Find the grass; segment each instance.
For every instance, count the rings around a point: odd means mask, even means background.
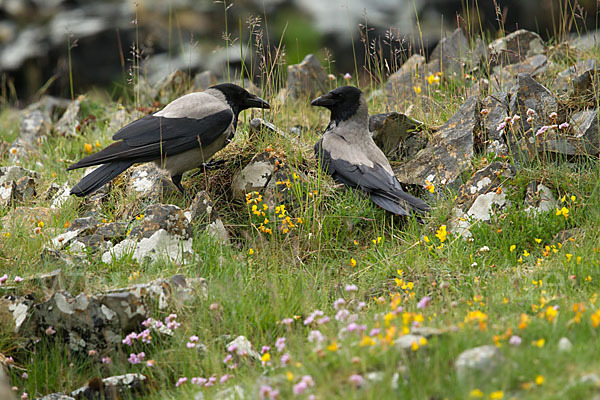
[[[58,391],[69,392],[94,378],[139,371],[151,379],[147,399],[187,399],[201,389],[209,399],[224,388],[241,385],[249,398],[256,398],[261,384],[280,390],[280,398],[290,398],[303,376],[310,375],[315,382],[300,397],[364,399],[379,398],[457,399],[474,398],[591,398],[599,388],[581,381],[582,376],[600,369],[600,359],[597,292],[600,279],[600,186],[598,160],[590,158],[579,164],[558,164],[537,160],[524,167],[502,187],[512,204],[487,222],[473,226],[471,241],[435,232],[448,223],[457,190],[452,187],[438,187],[431,199],[433,210],[424,223],[394,218],[356,193],[335,187],[330,179],[319,174],[311,151],[328,121],[328,114],[301,101],[281,102],[272,98],[273,110],[262,115],[285,130],[297,124],[305,127],[298,146],[281,137],[262,133],[248,136],[248,121],[260,113],[247,111],[241,116],[235,141],[215,157],[227,160],[225,169],[183,180],[188,190],[207,190],[232,236],[232,245],[224,246],[202,231],[193,236],[195,259],[184,263],[139,264],[129,259],[106,264],[90,254],[87,266],[68,267],[41,260],[39,255],[45,241],[64,229],[65,224],[81,215],[81,200],[73,198],[44,222],[41,235],[34,234],[35,221],[2,226],[0,242],[0,271],[11,276],[30,276],[62,267],[66,291],[93,293],[181,273],[188,277],[202,277],[208,280],[208,299],[198,298],[185,307],[152,314],[158,320],[175,311],[181,324],[172,338],[156,335],[150,344],[118,347],[109,353],[112,364],[101,364],[100,357],[69,353],[59,337],[46,337],[31,350],[19,349],[8,321],[0,326],[0,353],[14,357],[17,368],[10,369],[11,383],[32,397]],[[287,163],[307,173],[306,181],[292,181],[293,200],[285,206],[291,218],[303,220],[286,235],[273,226],[272,236],[258,231],[261,220],[252,214],[249,204],[233,199],[229,188],[232,173],[250,157],[270,146],[285,155]],[[87,98],[87,111],[96,117],[77,138],[50,137],[37,154],[21,163],[41,173],[41,193],[52,183],[76,182],[81,173],[64,171],[67,164],[84,156],[84,144],[111,144],[109,124],[116,105]],[[482,345],[497,345],[506,359],[491,379],[459,381],[453,364],[462,351]],[[431,91],[442,108],[417,114],[429,127],[442,125],[462,103],[464,88],[447,78]],[[542,180],[569,211],[568,218],[551,211],[535,215],[525,212],[524,189],[531,180]],[[259,352],[264,345],[271,346],[269,363],[240,357],[234,370],[222,360],[228,355],[226,344],[239,335],[245,335]],[[392,342],[415,323],[444,331],[407,351],[396,350]],[[142,210],[144,204],[117,188],[101,211],[102,217],[118,219],[132,204]],[[341,297],[365,333],[340,333],[349,323],[336,321],[335,301]],[[234,375],[228,382],[202,389],[188,382],[176,388],[179,377],[221,377],[225,374]],[[19,122],[11,109],[0,113],[3,140],[12,141],[17,135]],[[552,55],[555,63],[539,80],[546,84],[569,63],[559,52]],[[332,320],[319,326],[304,326],[303,321],[315,310],[320,310]],[[128,354],[144,351],[153,366],[128,363]],[[390,108],[380,96],[368,103],[372,114]],[[493,160],[480,153],[474,159],[470,173]],[[581,231],[559,244],[556,234],[572,227]],[[207,350],[189,349],[185,343],[195,334]],[[320,347],[306,338],[317,328],[325,338]],[[558,352],[558,341],[565,336],[574,345],[570,351]],[[278,353],[274,344],[279,337],[286,337],[286,350]],[[185,208],[186,200],[176,195],[164,200]],[[50,204],[40,196],[26,205],[46,207]],[[360,388],[351,382],[351,375],[361,375],[366,381]],[[381,373],[381,382],[368,381],[368,373]],[[416,307],[425,295],[432,299],[426,308]],[[292,359],[285,367],[279,360],[286,351]],[[522,339],[519,347],[508,343],[513,335]],[[126,106],[131,111],[137,103],[138,93]],[[0,165],[10,165],[8,155],[1,155]],[[597,51],[577,56],[600,58]],[[17,291],[22,294],[35,288],[27,285]],[[370,342],[368,334],[374,329],[380,329]],[[356,285],[356,291],[346,291],[346,285]],[[291,326],[280,322],[292,317]],[[0,218],[12,210],[1,209]],[[271,211],[271,221],[280,219]]]

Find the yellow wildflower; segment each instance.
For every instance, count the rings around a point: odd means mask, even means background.
[[[474,389],[470,391],[469,396],[469,397],[474,398],[481,398],[485,395],[484,394],[480,389]]]
[[[541,348],[544,347],[545,343],[545,339],[543,338],[541,338],[541,339],[533,341],[532,344],[533,346]]]
[[[569,209],[563,206],[561,209],[556,208],[556,215],[558,216],[563,215],[565,219],[566,218],[567,218],[569,213]]]
[[[551,306],[548,306],[546,309],[544,314],[546,319],[550,322],[553,322],[557,315],[557,312],[555,308]]]
[[[286,377],[288,381],[293,381],[294,377],[294,375],[291,371],[287,371],[286,373]]]
[[[446,225],[441,225],[439,229],[437,230],[435,235],[442,243],[446,240],[447,236],[447,229]]]
[[[265,353],[261,356],[261,361],[264,363],[269,362],[271,358],[270,353],[267,352]]]
[[[545,379],[542,375],[537,375],[535,379],[535,381],[536,385],[540,386],[541,385],[544,383]]]
[[[427,180],[425,182],[425,187],[429,192],[434,193],[435,191],[435,185],[431,182]]]
[[[253,255],[255,251],[253,250],[255,249],[251,248],[248,250],[248,254],[251,255]]]
[[[572,258],[572,254],[568,253],[565,254],[567,261],[568,262],[570,262]]]
[[[350,259],[350,264],[352,267],[356,267],[357,263],[355,259],[353,258]]]
[[[91,154],[93,150],[93,148],[91,144],[87,143],[85,143],[84,146],[84,151],[89,154]]]
[[[516,249],[516,245],[511,245],[509,249],[510,252],[512,252]]]
[[[334,352],[338,351],[339,347],[337,343],[338,342],[333,341],[330,345],[327,346],[327,350]]]
[[[492,400],[500,400],[504,398],[504,394],[503,391],[499,390],[499,391],[492,392],[489,396],[489,399]]]
[[[420,86],[414,86],[413,89],[417,95],[421,93],[422,90]]]

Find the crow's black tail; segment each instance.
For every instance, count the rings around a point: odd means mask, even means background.
[[[132,161],[119,161],[117,162],[112,162],[101,166],[86,176],[72,188],[70,194],[80,197],[86,196],[94,192],[100,188],[105,184],[134,164]]]

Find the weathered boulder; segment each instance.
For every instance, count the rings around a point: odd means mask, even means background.
[[[496,65],[504,65],[518,63],[523,59],[529,57],[545,52],[545,46],[540,36],[536,33],[521,29],[511,33],[504,37],[498,39],[489,44],[488,48],[492,62]]]
[[[448,36],[442,37],[430,55],[430,63],[440,63],[440,71],[446,74],[454,74],[458,76],[462,79],[465,71],[465,63],[471,59],[471,53],[472,53],[469,42],[462,29],[458,28]]]
[[[315,55],[309,54],[303,60],[300,64],[292,65],[288,65],[287,78],[287,92],[288,96],[298,99],[313,97],[326,92],[329,90],[329,81],[326,72]]]
[[[390,160],[410,159],[426,146],[427,140],[424,136],[422,129],[423,123],[403,114],[394,112],[378,114],[369,116],[369,129],[377,146],[383,151]]]
[[[455,207],[453,211],[453,216],[449,223],[449,231],[454,234],[459,235],[466,239],[471,237],[470,227],[475,223],[479,221],[489,221],[497,208],[502,208],[507,204],[506,193],[502,186],[504,182],[513,178],[516,173],[515,167],[507,163],[495,162],[476,172],[465,184],[460,187]]]
[[[565,92],[572,88],[574,95],[579,95],[593,90],[593,86],[592,86],[598,65],[597,61],[593,59],[587,59],[578,62],[570,67],[563,70],[557,74],[555,85],[556,89],[560,91]]]
[[[503,122],[504,122],[509,112],[509,100],[508,93],[504,92],[498,92],[483,99],[481,105],[481,113],[482,117],[481,121],[482,129],[482,135],[479,141],[483,148],[486,144],[489,148],[496,141],[503,144],[502,130],[498,131],[498,126]]]
[[[74,390],[70,395],[77,400],[115,399],[128,398],[136,398],[146,390],[147,390],[148,380],[146,376],[139,373],[127,373],[129,374],[108,377],[103,379],[97,378],[92,379],[88,384],[78,389]]]
[[[466,100],[456,113],[436,132],[431,136],[427,145],[424,149],[418,152],[414,158],[393,168],[396,175],[401,182],[420,185],[424,185],[426,181],[446,185],[454,183],[465,169],[469,167],[474,151],[474,136],[479,128],[480,118],[477,96],[473,96]]]
[[[547,58],[543,53],[527,58],[520,62],[503,66],[501,65],[494,68],[495,71],[490,78],[492,90],[492,92],[508,92],[516,84],[514,77],[521,73],[528,74],[533,77],[540,75],[546,71],[549,65]]]
[[[292,195],[291,188],[294,183],[299,180],[305,180],[304,174],[296,170],[294,170],[286,164],[283,154],[279,154],[274,151],[266,151],[256,155],[246,167],[235,173],[231,187],[234,197],[241,200],[245,199],[247,193],[254,192],[258,192],[262,194],[264,198],[264,203],[271,208],[284,203],[290,200]]]
[[[126,182],[127,193],[134,193],[136,197],[146,203],[155,203],[159,201],[166,195],[170,195],[178,191],[170,178],[168,172],[160,168],[154,163],[147,163],[131,168]]]

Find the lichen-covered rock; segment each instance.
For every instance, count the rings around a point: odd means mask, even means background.
[[[394,345],[397,350],[408,351],[412,351],[413,346],[420,346],[424,343],[426,343],[425,337],[420,335],[412,334],[406,334],[401,336],[394,340]]]
[[[529,74],[530,76],[534,77],[543,73],[547,70],[549,63],[547,58],[543,53],[527,58],[520,62],[503,66],[497,66],[494,73],[491,77],[492,92],[507,92],[515,85],[515,81],[514,77],[521,73]]]
[[[374,141],[389,159],[393,161],[410,159],[426,146],[427,140],[424,136],[422,129],[423,123],[403,114],[395,112],[386,113],[371,115],[369,118],[369,129],[373,136]]]
[[[405,102],[414,100],[417,95],[416,90],[426,87],[427,83],[426,78],[428,75],[440,72],[439,63],[425,64],[425,58],[419,54],[414,54],[406,60],[399,69],[390,76],[387,81],[384,88],[384,92],[389,102],[393,104],[401,104]]]
[[[147,389],[148,380],[146,376],[138,373],[127,373],[129,374],[108,377],[103,379],[97,378],[92,379],[88,384],[78,389],[74,390],[70,395],[77,400],[115,399],[128,398],[136,398]]]
[[[80,96],[71,102],[61,117],[57,122],[54,127],[55,131],[59,134],[65,136],[76,136],[78,133],[78,129],[80,125],[78,118],[81,106],[82,101],[84,101],[85,96]]]
[[[536,33],[522,29],[514,32],[504,37],[498,39],[489,44],[490,57],[494,64],[512,64],[520,62],[523,59],[545,52],[545,46],[540,36]]]
[[[441,71],[445,74],[456,74],[460,79],[464,75],[465,69],[465,63],[470,60],[472,51],[468,40],[461,28],[457,28],[451,35],[443,37],[438,43],[430,55],[430,63],[435,62],[436,59],[441,65]]]
[[[471,237],[470,226],[477,221],[490,221],[495,209],[504,207],[507,203],[506,194],[502,185],[508,180],[512,179],[516,173],[515,167],[507,163],[495,162],[476,172],[465,184],[460,187],[456,207],[453,211],[453,216],[449,223],[449,231],[466,239]]]
[[[555,86],[559,91],[565,92],[570,89],[573,89],[575,95],[582,94],[589,90],[593,90],[592,82],[599,64],[593,59],[587,59],[578,62],[570,67],[563,70],[557,74]]]
[[[483,168],[478,171],[464,184],[459,188],[459,192],[457,197],[456,204],[462,211],[467,212],[476,200],[478,196],[493,192],[503,192],[502,185],[507,181],[515,177],[516,173],[515,167],[507,163],[498,162],[494,162]]]
[[[287,94],[293,98],[305,98],[314,97],[328,91],[328,78],[326,72],[318,60],[313,54],[308,54],[300,64],[292,65],[288,65],[287,78]]]
[[[169,173],[152,163],[146,163],[141,165],[131,168],[126,185],[128,193],[134,193],[140,199],[146,203],[153,203],[161,200],[163,196],[175,193],[177,189],[170,178]]]
[[[35,199],[37,183],[39,177],[39,173],[16,166],[9,166],[7,167],[0,167],[0,205],[8,207],[20,204],[28,200]]]
[[[251,342],[244,336],[238,336],[237,338],[227,344],[226,349],[232,353],[240,357],[250,357],[257,361],[260,361],[261,357],[259,353],[255,350]]]
[[[34,300],[32,296],[17,296],[10,294],[0,297],[0,315],[2,315],[2,321],[8,321],[12,319],[14,325],[13,332],[21,332],[25,325],[24,324],[30,311],[34,304]]]
[[[396,175],[401,182],[420,185],[424,185],[426,180],[434,183],[447,185],[456,181],[459,176],[469,165],[474,152],[473,146],[474,142],[474,135],[479,128],[480,117],[477,97],[473,96],[467,100],[451,118],[436,132],[432,135],[426,147],[422,150],[412,159],[393,168]]]
[[[139,219],[136,218],[135,224],[132,228],[129,237],[148,238],[161,229],[169,233],[186,239],[190,237],[191,231],[189,223],[183,211],[177,206],[169,204],[153,204],[148,206],[142,216],[140,215]]]
[[[550,188],[543,184],[535,181],[532,181],[527,185],[525,199],[525,203],[527,206],[526,211],[530,211],[536,213],[541,213],[556,209],[557,202]]]
[[[504,122],[509,112],[509,100],[508,93],[504,92],[498,92],[483,99],[481,105],[482,116],[481,121],[482,129],[481,133],[483,134],[480,139],[482,146],[485,145],[490,146],[495,141],[504,143],[501,133],[503,133],[496,128],[503,122]]]
[[[38,400],[74,400],[76,399],[72,397],[63,393],[51,393],[53,394],[49,394],[37,399]]]
[[[497,374],[498,370],[504,363],[505,359],[498,347],[491,345],[487,345],[470,349],[463,352],[459,355],[455,362],[455,366],[458,379],[462,384],[471,384],[476,381],[482,380],[488,380],[492,378]]]

